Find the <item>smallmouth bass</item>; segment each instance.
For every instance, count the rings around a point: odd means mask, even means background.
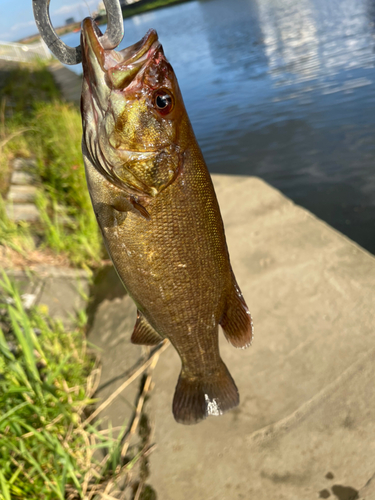
[[[220,211],[210,176],[190,123],[173,69],[166,59],[155,31],[151,29],[140,42],[121,51],[105,50],[100,43],[101,32],[90,17],[83,21],[81,40],[84,73],[81,105],[83,128],[82,148],[89,192],[106,247],[121,280],[138,308],[137,318],[131,341],[136,344],[155,346],[167,337],[180,355],[182,366],[173,401],[173,413],[176,421],[185,424],[195,424],[210,415],[219,415],[239,404],[238,389],[220,356],[218,342],[218,324],[222,326],[226,338],[235,347],[244,348],[252,344],[252,319],[231,268]]]

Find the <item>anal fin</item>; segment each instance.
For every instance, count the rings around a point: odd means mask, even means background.
[[[147,320],[140,311],[137,311],[137,319],[131,338],[131,343],[139,345],[153,346],[157,345],[163,341],[163,339],[148,322]]]
[[[251,345],[253,337],[253,324],[250,312],[235,279],[235,278],[232,272],[233,279],[232,282],[232,286],[227,298],[226,308],[222,317],[219,323],[222,327],[226,338],[235,348],[245,348]]]

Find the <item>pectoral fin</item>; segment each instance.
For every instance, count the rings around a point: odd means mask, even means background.
[[[131,337],[131,341],[133,344],[151,346],[157,345],[164,340],[154,329],[148,322],[141,312],[137,311],[137,320]]]
[[[253,325],[250,312],[245,302],[241,292],[233,274],[232,286],[229,294],[227,298],[226,308],[222,317],[219,323],[222,327],[226,338],[234,347],[241,348],[245,348],[252,344],[253,332]]]
[[[137,202],[131,197],[129,199],[122,195],[123,196],[112,199],[110,203],[110,206],[119,212],[125,212],[132,211],[136,213],[146,219],[151,219],[149,214],[144,206]]]

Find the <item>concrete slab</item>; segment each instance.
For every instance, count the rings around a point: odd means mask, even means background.
[[[12,184],[9,190],[7,197],[8,200],[14,203],[20,204],[25,203],[33,203],[35,200],[37,192],[37,187],[30,185],[16,185]],[[25,175],[24,173],[18,172],[16,173],[19,174]],[[12,178],[15,174],[14,172]]]
[[[90,305],[88,310],[90,330],[89,339],[90,344],[96,346],[101,362],[101,375],[100,384],[95,396],[100,399],[100,403],[107,400],[128,378],[145,353],[145,348],[131,344],[130,337],[133,330],[136,318],[136,307],[134,303],[126,293],[112,266],[100,271],[92,290]],[[129,428],[133,418],[140,389],[141,376],[114,399],[113,403],[102,411],[98,418],[102,421],[101,428],[108,428],[109,422],[114,429],[115,436],[120,428],[125,425]],[[132,444],[140,440],[135,434]]]
[[[130,337],[134,326],[136,314],[136,308],[131,298],[125,295],[121,298],[118,297],[112,300],[104,300],[98,307],[95,320],[88,340],[99,349],[102,370],[100,384],[96,395],[101,401],[105,401],[129,376],[133,368],[142,356],[142,347],[131,344]],[[139,392],[139,380],[131,384],[128,389],[118,396],[111,405],[100,414],[100,419],[105,419],[108,424],[108,417],[114,427],[129,423],[135,410],[136,398]]]
[[[209,419],[195,426],[181,426],[174,421],[171,409],[173,395],[180,368],[180,361],[172,347],[162,355],[155,371],[155,387],[149,402],[155,427],[156,451],[150,455],[150,483],[161,500],[199,500],[268,499],[305,500],[330,497],[344,500],[372,498],[374,487],[370,480],[375,471],[375,430],[373,424],[375,409],[374,373],[375,351],[375,258],[355,244],[257,178],[213,176],[223,216],[234,271],[254,318],[255,338],[253,346],[246,351],[236,350],[221,337],[220,342],[222,355],[238,385],[241,397],[240,407],[221,417]],[[116,296],[108,300],[102,300],[93,315],[94,321],[90,340],[103,348],[104,380],[116,381],[140,354],[128,343],[135,320],[135,309],[127,298]],[[135,395],[123,394],[123,400],[106,413],[113,422],[120,423]],[[114,289],[114,282],[103,277],[103,294]]]
[[[18,169],[13,172],[11,179],[11,183],[16,185],[25,186],[29,185],[35,182],[35,178],[29,173],[22,171]]]
[[[14,171],[28,171],[33,172],[35,169],[35,160],[32,158],[26,158],[16,157],[13,161],[12,165]]]
[[[57,62],[50,65],[49,68],[53,76],[65,99],[79,105],[80,101],[82,82],[82,77],[78,75],[61,64],[62,63]]]
[[[375,474],[368,482],[359,492],[358,500],[374,500],[375,498]]]
[[[40,218],[39,213],[35,205],[31,203],[19,203],[15,204],[11,203],[6,203],[6,212],[8,217],[14,221],[19,221],[34,222],[39,221]]]
[[[244,352],[236,350],[221,339],[221,353],[239,387],[241,398],[240,407],[219,418],[211,418],[195,426],[187,427],[175,423],[171,411],[172,399],[180,368],[178,357],[172,348],[163,355],[155,371],[155,388],[152,400],[155,422],[157,449],[150,457],[151,471],[150,482],[162,500],[209,499],[280,499],[353,498],[375,472],[375,430],[373,424],[375,402],[373,365],[375,360],[375,258],[306,211],[296,206],[280,193],[259,179],[213,176],[223,216],[232,263],[237,279],[254,317],[255,339],[253,346]]]
[[[6,269],[7,274],[17,283],[26,303],[30,305],[44,305],[48,307],[49,314],[53,317],[60,320],[67,326],[74,322],[77,313],[81,310],[86,310],[90,286],[90,274],[83,270],[39,265],[30,270],[25,271]]]

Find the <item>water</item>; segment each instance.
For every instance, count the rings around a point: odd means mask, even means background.
[[[166,54],[175,69],[191,121],[211,172],[218,173],[259,176],[373,253],[375,246],[375,0],[217,0],[203,0],[186,3],[134,17],[125,21],[125,37],[120,48],[138,41],[150,27],[157,29]],[[72,46],[79,43],[79,34],[68,34],[63,39]]]

